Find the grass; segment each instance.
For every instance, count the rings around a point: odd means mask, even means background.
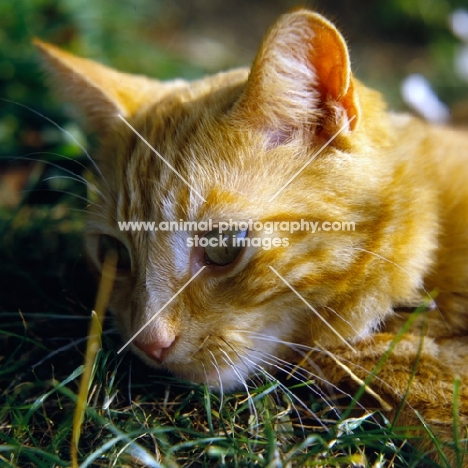
[[[158,467],[218,466],[241,467],[337,466],[418,466],[424,461],[425,466],[436,466],[411,447],[404,428],[389,429],[377,415],[348,416],[341,421],[335,411],[312,393],[307,384],[281,378],[277,381],[267,381],[259,377],[249,391],[220,396],[206,387],[184,382],[146,367],[129,353],[122,356],[116,353],[121,343],[114,331],[111,318],[106,318],[101,346],[93,364],[78,448],[79,467]],[[96,281],[88,272],[81,254],[81,232],[83,228],[83,202],[66,194],[46,203],[36,203],[36,189],[47,176],[46,172],[33,178],[27,196],[20,205],[0,213],[2,295],[0,299],[0,395],[0,465],[25,468],[70,466],[74,415],[80,388],[87,334],[94,301]],[[41,162],[40,171],[48,171]]]
[[[402,466],[411,466],[412,454],[406,463],[402,458],[400,447],[404,442],[395,443],[386,429],[372,422],[370,418],[350,419],[337,425],[326,417],[328,411],[324,408],[316,412],[330,428],[329,432],[322,431],[306,411],[297,406],[296,410],[278,389],[278,384],[269,382],[258,386],[249,397],[243,393],[225,396],[221,406],[220,395],[214,395],[205,387],[183,383],[166,376],[144,375],[147,370],[127,357],[122,360],[116,358],[114,343],[107,336],[94,368],[94,377],[90,390],[85,421],[80,442],[80,466],[292,466],[366,466],[368,461],[380,464],[386,459]],[[1,459],[12,466],[27,467],[69,466],[73,415],[78,389],[78,380],[83,368],[79,365],[67,375],[57,376],[52,365],[49,378],[39,378],[36,371],[25,371],[7,391],[1,415],[2,427]],[[321,406],[318,402],[309,401],[310,406]],[[29,359],[23,356],[23,367]]]

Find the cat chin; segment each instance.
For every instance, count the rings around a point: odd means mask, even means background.
[[[178,366],[155,366],[158,368],[166,370],[178,378],[189,381],[196,384],[202,384],[206,385],[213,391],[219,393],[230,393],[239,390],[245,390],[249,377],[254,373],[254,369],[246,367],[243,362],[233,362],[232,367],[215,368],[207,369],[197,369],[196,365]],[[153,362],[152,367],[155,367]]]

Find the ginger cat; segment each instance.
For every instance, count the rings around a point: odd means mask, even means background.
[[[381,408],[401,426],[421,426],[421,418],[448,444],[444,449],[450,462],[455,461],[453,418],[455,381],[461,380],[456,407],[457,437],[464,438],[468,421],[468,247],[468,134],[441,127],[432,127],[410,116],[388,113],[380,95],[362,85],[352,74],[346,44],[334,25],[318,14],[301,9],[282,16],[265,37],[251,69],[233,70],[191,82],[180,80],[165,82],[119,72],[36,41],[65,98],[74,102],[84,115],[91,130],[98,133],[100,186],[93,196],[86,235],[89,257],[99,270],[106,251],[113,248],[119,255],[117,278],[110,306],[125,342],[148,364],[168,369],[176,375],[228,391],[240,386],[252,373],[275,369],[269,362],[290,371],[297,362],[320,383],[330,382],[352,394],[366,381],[364,401],[372,408]],[[301,220],[354,222],[354,231],[316,230],[274,231],[279,241],[275,247],[207,245],[209,239],[218,238],[218,225],[226,220],[293,223]],[[178,221],[207,222],[212,219],[215,227],[196,232],[206,245],[194,245],[192,231],[120,230],[118,221]],[[225,230],[219,239],[267,239],[268,233],[250,228]],[[417,318],[413,311],[423,300],[432,306],[401,333],[407,319]],[[429,450],[432,445],[427,435],[421,443]],[[428,293],[439,291],[433,303]]]

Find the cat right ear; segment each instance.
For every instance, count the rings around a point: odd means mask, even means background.
[[[92,130],[102,134],[112,129],[119,113],[125,117],[131,117],[147,101],[149,92],[157,95],[157,88],[163,86],[159,82],[144,77],[118,72],[91,60],[81,58],[64,51],[53,45],[35,39],[34,44],[41,52],[47,68],[51,73],[52,79],[64,101],[72,102],[85,118],[85,123]]]
[[[313,131],[318,129],[329,138],[343,126],[343,133],[351,132],[358,127],[360,112],[359,102],[351,71],[349,56],[345,41],[334,25],[320,15],[301,9],[281,17],[266,36],[253,64],[245,92],[239,104],[242,113],[252,125],[258,128],[262,128],[274,135],[281,135],[285,138],[296,129],[307,127]]]

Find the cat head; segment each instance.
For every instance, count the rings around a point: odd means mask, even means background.
[[[98,270],[108,249],[116,250],[119,256],[117,276],[110,305],[125,342],[133,338],[130,347],[149,364],[163,367],[182,377],[227,389],[234,388],[251,374],[279,364],[302,345],[331,347],[355,341],[375,329],[391,308],[392,301],[408,294],[417,284],[378,257],[386,255],[405,266],[407,252],[394,259],[388,224],[395,212],[386,209],[386,197],[392,192],[391,165],[384,160],[376,164],[376,148],[386,147],[389,138],[379,95],[364,88],[352,75],[346,42],[334,26],[318,14],[299,9],[281,17],[266,36],[250,70],[235,70],[190,82],[180,80],[168,82],[117,72],[94,62],[74,56],[48,44],[37,42],[65,98],[74,102],[85,117],[86,125],[99,136],[99,189],[93,194],[86,236],[89,256]],[[155,222],[159,230],[120,229],[119,222]],[[355,230],[316,229],[334,222],[355,223]],[[248,223],[219,233],[219,226],[229,221]],[[314,226],[293,231],[291,224],[303,221],[318,223]],[[176,223],[198,223],[194,230],[175,229]],[[233,238],[249,240],[243,245],[232,246]],[[260,224],[275,230],[256,229]]]

